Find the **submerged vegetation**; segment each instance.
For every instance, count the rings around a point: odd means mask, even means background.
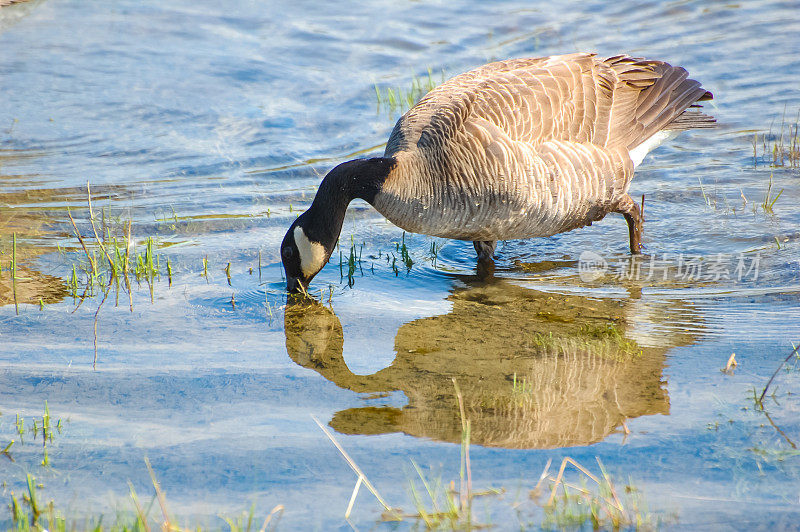
[[[564,337],[554,336],[551,332],[546,334],[538,332],[534,333],[531,339],[533,345],[547,349],[553,349],[561,353],[569,353],[578,349],[593,353],[600,356],[606,356],[616,359],[642,355],[642,349],[635,341],[625,337],[624,332],[615,324],[610,322],[601,324],[582,324],[575,333]],[[540,312],[539,317],[545,320],[554,319],[550,314]]]

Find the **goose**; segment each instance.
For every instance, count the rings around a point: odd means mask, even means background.
[[[351,160],[337,165],[323,179],[309,208],[292,223],[280,245],[288,292],[304,291],[313,277],[324,267],[336,246],[349,202],[357,198],[365,200],[392,223],[409,232],[473,242],[479,261],[492,261],[497,241],[548,236],[587,226],[611,213],[622,213],[628,225],[630,253],[640,254],[643,219],[641,208],[627,192],[635,171],[647,153],[682,130],[713,127],[716,119],[702,112],[698,103],[714,97],[682,68],[662,61],[619,55],[603,59],[591,52],[496,61],[456,76],[432,90],[398,120],[388,140],[383,157]]]

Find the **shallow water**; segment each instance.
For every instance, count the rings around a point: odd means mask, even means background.
[[[505,495],[480,500],[475,519],[505,527],[542,524],[542,509],[526,501],[547,461],[570,456],[597,473],[596,457],[622,485],[630,477],[651,508],[679,528],[796,527],[800,494],[800,374],[794,361],[778,375],[762,412],[752,400],[800,337],[800,170],[753,159],[753,133],[777,133],[800,112],[800,21],[796,2],[542,3],[480,2],[301,5],[297,3],[126,2],[90,6],[74,1],[36,0],[0,9],[0,404],[0,448],[15,438],[15,415],[41,418],[45,400],[64,428],[48,446],[51,466],[41,468],[42,444],[28,435],[0,459],[0,497],[20,492],[29,472],[43,484],[42,495],[77,516],[129,509],[127,480],[143,495],[152,490],[144,459],[148,457],[175,514],[219,526],[216,515],[237,513],[255,502],[260,516],[283,503],[282,529],[347,528],[343,516],[356,477],[310,416],[326,423],[390,504],[413,511],[411,460],[446,482],[458,479],[461,418],[452,379],[460,384],[471,429],[472,478],[475,489],[505,488]],[[494,276],[477,275],[472,244],[403,234],[364,203],[353,203],[341,236],[341,251],[311,285],[319,304],[286,302],[277,249],[286,227],[310,202],[323,173],[353,153],[378,154],[400,112],[377,106],[374,86],[410,88],[412,78],[455,74],[495,58],[543,55],[579,50],[637,54],[682,64],[716,96],[709,108],[720,128],[686,133],[651,154],[637,171],[631,195],[646,195],[645,257],[630,259],[624,220],[613,215],[589,228],[548,238],[500,243]],[[95,241],[86,204],[88,180],[99,232],[124,236],[129,219],[137,255],[148,237],[156,239],[160,278],[133,282],[131,299],[123,288],[76,299],[68,285],[73,265],[87,264],[66,212],[68,207],[86,243]],[[351,517],[358,527],[373,528],[382,508],[363,489]],[[602,271],[581,269],[590,251],[605,261]],[[9,268],[15,233],[19,280],[12,284]],[[733,351],[739,364],[732,376],[720,372]],[[347,260],[352,246],[360,259],[349,280]],[[409,249],[410,269],[401,261],[401,244]],[[3,502],[0,523],[10,519]]]

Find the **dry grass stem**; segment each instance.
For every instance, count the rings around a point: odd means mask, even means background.
[[[137,513],[138,517],[142,524],[146,532],[151,532],[146,516],[139,502],[138,497],[132,483],[129,481],[128,483],[129,487],[130,495]]]
[[[94,222],[94,218],[91,197],[90,184],[87,180],[87,199],[90,217],[90,222],[97,242],[108,262],[110,268],[112,272],[112,275],[116,276],[117,271],[113,261],[108,253],[106,248],[103,242],[99,236]]]
[[[761,395],[758,400],[759,404],[763,404],[763,399],[767,391],[767,390],[782,367],[797,353],[800,348],[800,344],[798,344],[781,363],[775,371],[767,383]]]
[[[278,521],[284,510],[284,506],[279,504],[274,507],[266,518],[259,532],[266,532],[267,528],[269,525],[273,517],[277,515],[275,523],[276,528]]]
[[[172,525],[169,517],[166,502],[166,497],[164,493],[161,489],[160,485],[156,477],[150,462],[146,456],[144,460],[152,481],[162,513],[165,522],[162,525],[162,529],[166,531],[177,530],[177,528]]]
[[[359,482],[363,482],[364,484],[376,498],[386,511],[391,513],[393,510],[384,500],[363,472],[355,462],[343,448],[328,429],[313,415],[311,417],[315,422],[331,441],[359,478]]]
[[[462,448],[461,479],[460,493],[461,499],[461,507],[465,509],[472,498],[471,493],[472,486],[470,454],[469,455],[470,423],[466,416],[463,396],[455,378],[452,379],[457,397],[460,412],[462,428]],[[466,487],[464,484],[465,472],[466,474]]]
[[[69,207],[68,206],[67,212],[72,225],[75,231],[76,236],[78,239],[91,265],[93,274],[96,275],[97,267],[83,239],[71,214]]]
[[[723,371],[726,373],[731,373],[732,371],[738,364],[735,358],[735,353],[732,353],[727,362],[725,367]]]

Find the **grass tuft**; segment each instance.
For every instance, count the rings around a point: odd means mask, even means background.
[[[550,496],[543,506],[546,515],[540,527],[554,530],[591,528],[595,530],[602,529],[617,530],[631,528],[638,530],[651,530],[660,528],[665,520],[661,517],[650,513],[641,492],[630,482],[620,491],[598,457],[596,459],[601,475],[595,475],[572,458],[566,457],[562,461],[556,478],[548,477],[552,484]],[[568,483],[565,479],[565,470],[569,464],[581,474],[580,484]],[[540,491],[531,493],[532,499],[542,496]]]
[[[774,214],[773,208],[775,204],[778,200],[782,194],[784,190],[782,189],[774,196],[772,195],[773,175],[771,172],[765,197],[761,205],[765,213],[770,214]],[[780,248],[780,244],[778,247]]]
[[[404,112],[412,107],[426,94],[445,81],[445,73],[441,70],[441,76],[434,76],[432,69],[427,68],[427,76],[414,76],[410,82],[410,86],[404,87],[385,87],[381,88],[376,83],[374,87],[378,110],[384,110],[390,113],[400,112]]]
[[[148,237],[139,249],[131,236],[131,221],[120,224],[119,229],[116,233],[106,222],[105,210],[102,211],[103,229],[102,235],[98,232],[91,200],[91,189],[87,183],[90,234],[94,239],[83,236],[70,210],[66,210],[75,235],[83,251],[83,256],[71,265],[71,274],[67,280],[67,288],[74,299],[83,300],[101,293],[106,295],[112,286],[120,287],[120,281],[127,292],[132,309],[132,293],[130,277],[140,283],[145,282],[149,285],[152,299],[153,284],[161,276],[161,258],[156,249],[157,245],[153,237]],[[172,275],[172,265],[168,262],[167,270],[170,280]]]
[[[133,486],[129,483],[130,498],[133,507],[131,511],[117,513],[114,521],[104,522],[103,516],[88,518],[72,518],[56,508],[53,500],[44,503],[38,491],[40,487],[32,475],[28,474],[26,478],[26,491],[19,497],[14,493],[10,493],[10,503],[12,530],[18,532],[72,531],[111,532],[150,532],[154,530],[161,530],[165,532],[181,532],[193,530],[200,531],[202,527],[180,527],[172,517],[168,508],[166,496],[160,485],[148,460],[145,460],[154,490],[154,497],[158,504],[161,516],[149,516],[151,506],[143,507]],[[220,526],[209,530],[228,530],[232,532],[264,532],[275,531],[285,508],[281,505],[275,506],[266,516],[264,520],[256,519],[255,504],[249,510],[232,517],[219,516],[227,526]]]
[[[27,424],[25,419],[18,414],[16,416],[14,426],[16,433],[19,438],[19,446],[25,445],[25,440],[28,435],[32,434],[32,438],[34,442],[40,437],[42,442],[42,459],[38,465],[45,467],[51,465],[49,455],[49,448],[54,443],[56,434],[61,434],[63,427],[63,421],[59,418],[53,426],[53,420],[50,414],[48,402],[45,400],[43,413],[41,418],[32,417]],[[11,451],[12,446],[16,443],[16,440],[12,440],[4,446],[0,453],[12,461],[14,461]]]
[[[772,125],[767,133],[754,133],[752,142],[754,167],[760,164],[768,165],[773,168],[779,168],[800,169],[800,110],[794,123],[786,123],[785,110],[777,132],[773,133]]]

